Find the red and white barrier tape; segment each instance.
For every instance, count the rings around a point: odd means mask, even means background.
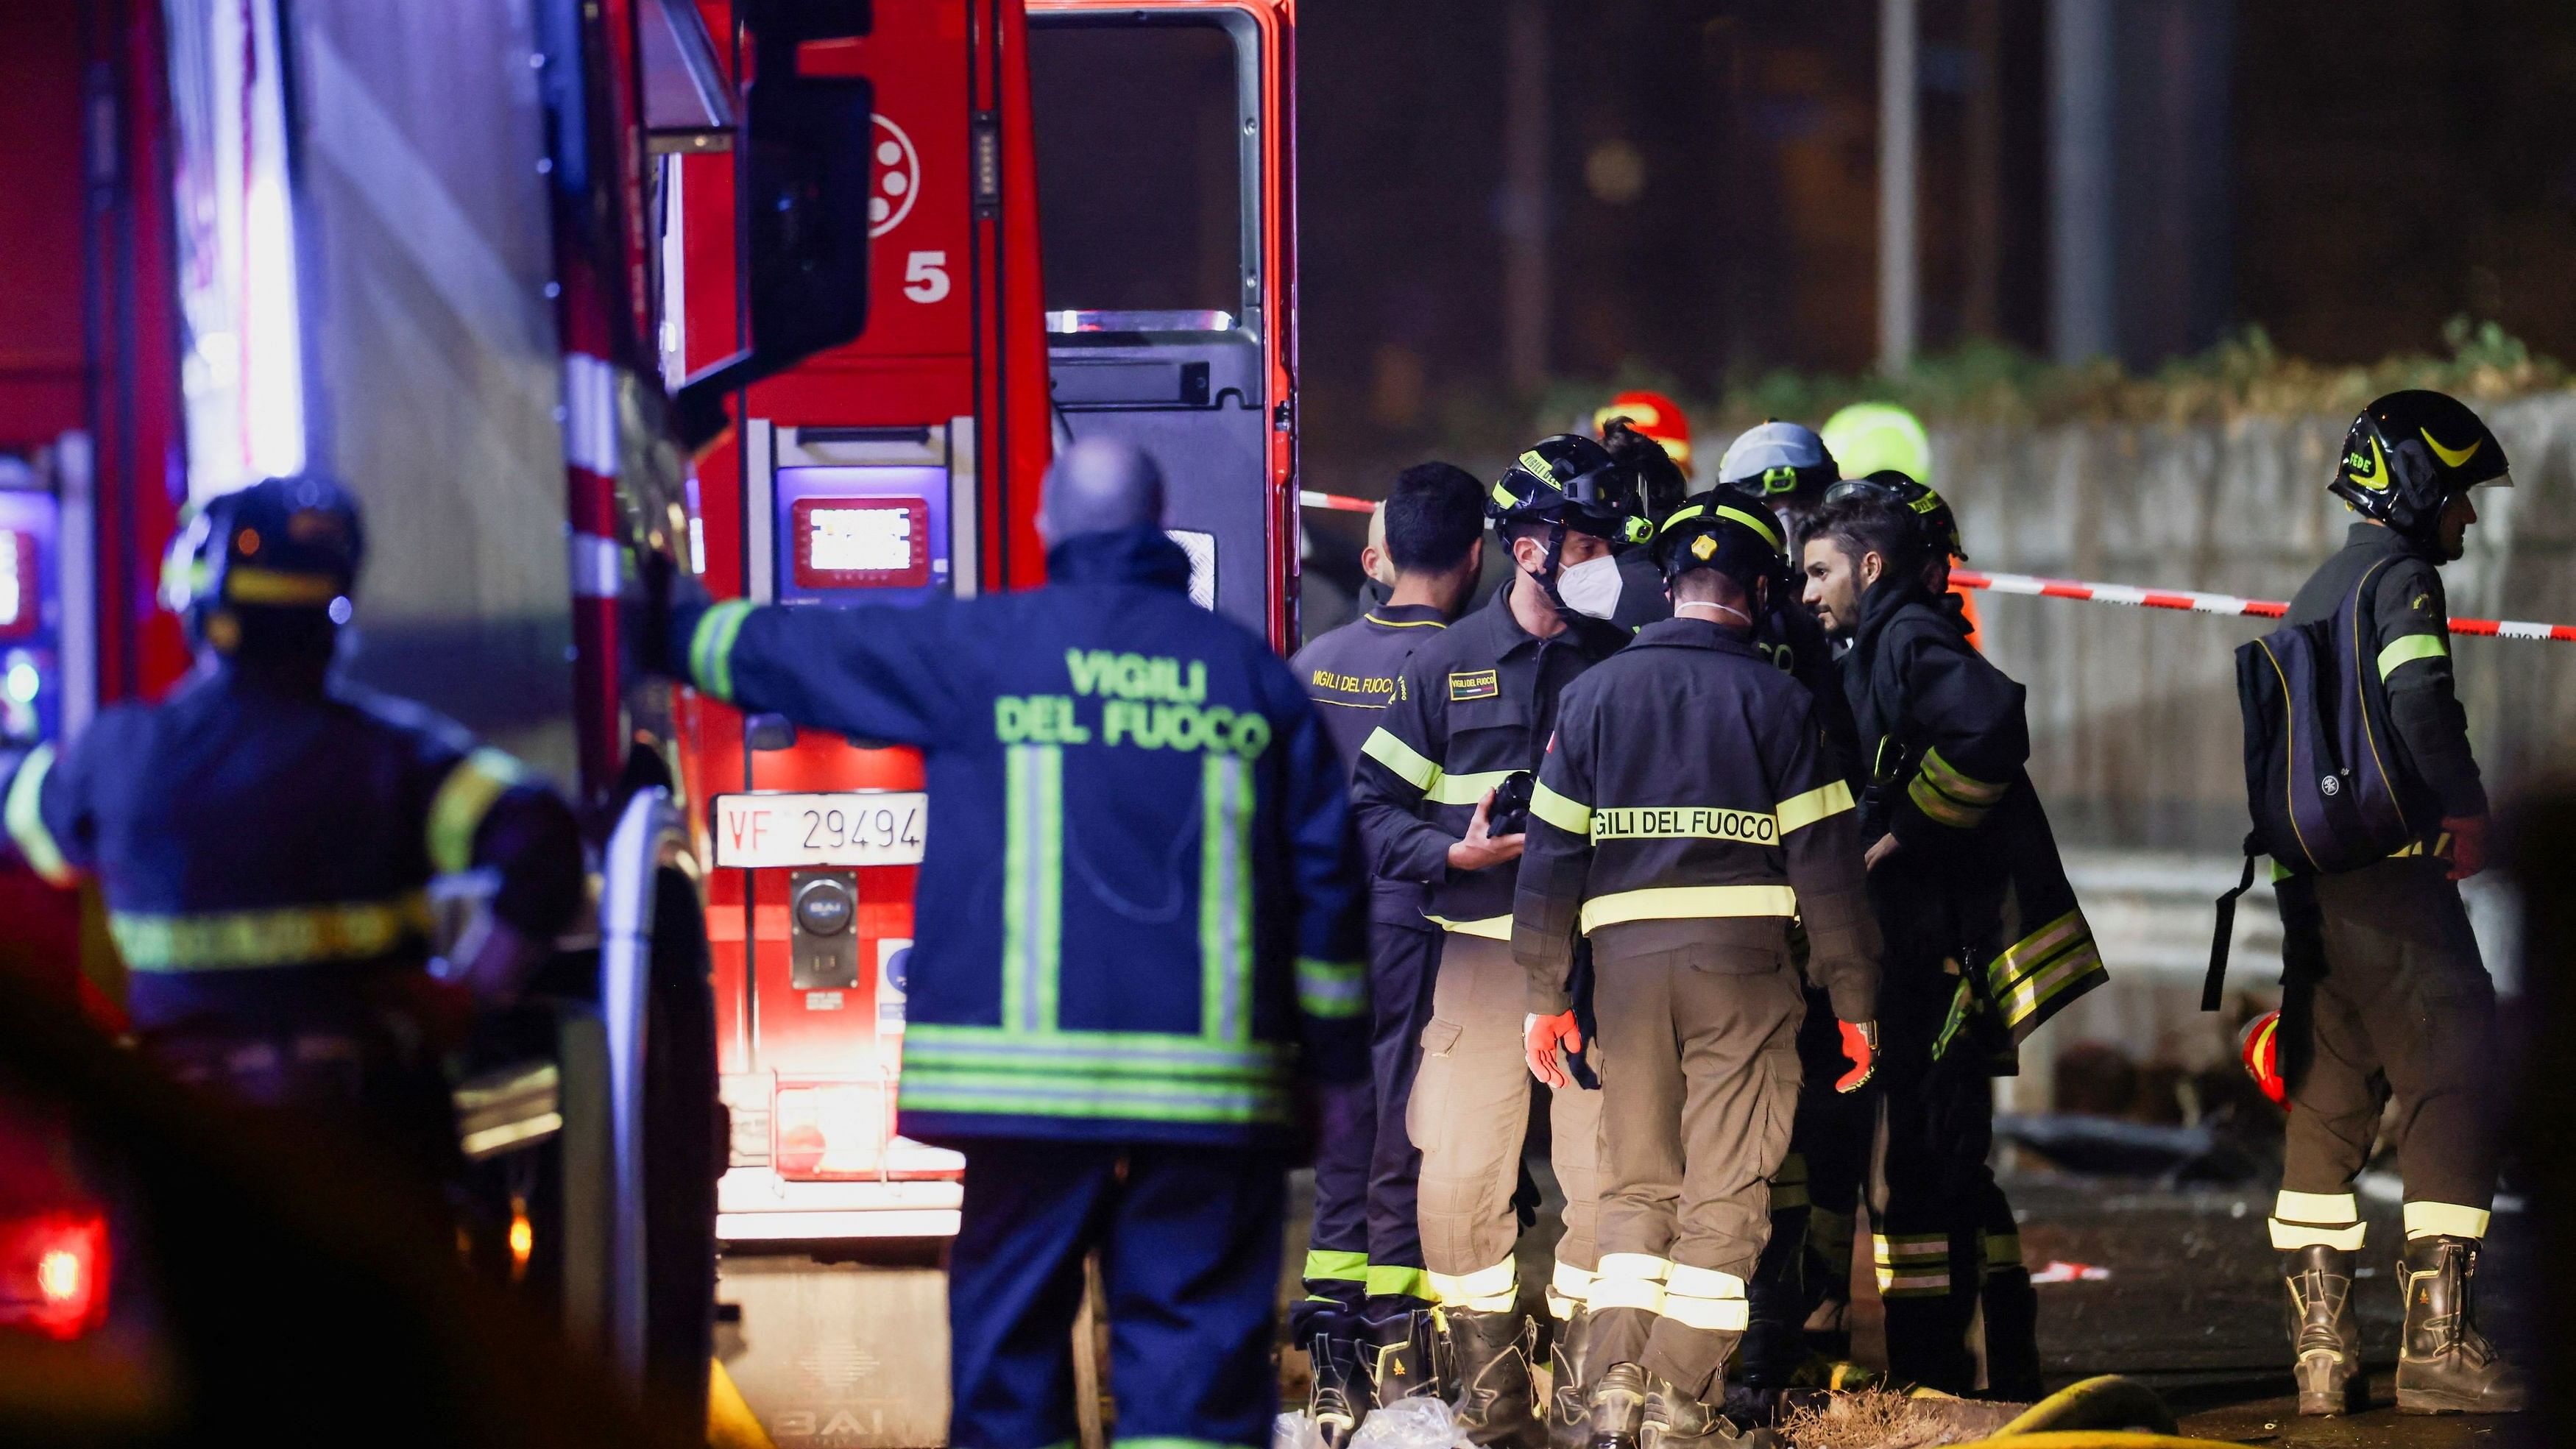
[[[2278,618],[2286,614],[2286,603],[2196,592],[2143,589],[2124,585],[2094,583],[1954,568],[1949,577],[1955,586],[2008,594],[2093,601],[2230,616]],[[2453,617],[2449,627],[2454,634],[2576,643],[2576,626]]]
[[[1300,504],[1305,507],[1334,511],[1368,513],[1376,507],[1376,500],[1334,494],[1313,490],[1300,490]]]

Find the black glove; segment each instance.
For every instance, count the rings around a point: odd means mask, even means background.
[[[630,675],[650,674],[685,680],[686,641],[678,637],[678,620],[684,616],[693,620],[713,599],[695,575],[680,569],[673,559],[654,550],[636,550],[636,589],[621,598],[621,627]]]

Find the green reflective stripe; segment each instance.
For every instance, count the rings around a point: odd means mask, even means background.
[[[2031,1021],[2046,1007],[2090,978],[2101,979],[2108,975],[2095,946],[2088,936],[2080,947],[2018,982],[2008,994],[1998,994],[1997,1001],[2006,1028],[2016,1029]]]
[[[242,911],[165,914],[114,911],[109,916],[109,929],[129,970],[152,973],[267,968],[367,959],[382,956],[429,933],[431,914],[426,893],[414,892],[393,900]]]
[[[1365,1281],[1367,1294],[1372,1297],[1402,1296],[1431,1301],[1434,1295],[1428,1273],[1423,1268],[1371,1263],[1367,1270]]]
[[[1795,916],[1797,908],[1794,890],[1786,885],[1729,885],[1649,888],[1604,894],[1584,901],[1580,914],[1580,928],[1586,935],[1603,926],[1647,919],[1689,919],[1734,917]]]
[[[56,885],[69,885],[76,876],[41,817],[41,788],[57,756],[51,743],[39,745],[25,757],[10,786],[4,802],[0,802],[0,825],[31,867],[42,878]]]
[[[1203,756],[1202,795],[1202,853],[1200,886],[1201,1010],[1203,1035],[1217,1041],[1248,1041],[1252,1027],[1247,1002],[1253,971],[1253,900],[1250,829],[1254,813],[1246,762],[1231,753]]]
[[[1493,917],[1468,920],[1459,920],[1424,912],[1425,918],[1448,932],[1508,942],[1512,937],[1513,917],[1507,914]]]
[[[1986,967],[1990,991],[2007,1028],[2017,1028],[2087,975],[2103,970],[2091,930],[2078,908],[2054,919],[2014,944]]]
[[[1834,780],[1825,785],[1781,801],[1776,808],[1780,831],[1783,836],[1796,830],[1855,808],[1855,802],[1846,781]]]
[[[1300,1279],[1308,1282],[1327,1281],[1366,1283],[1369,1265],[1366,1251],[1309,1249],[1305,1257]]]
[[[2384,682],[2402,665],[2418,660],[2444,658],[2449,656],[2447,636],[2440,633],[2407,634],[2391,642],[2380,651],[2377,660],[2379,676]]]
[[[692,634],[688,661],[690,678],[703,690],[722,701],[732,702],[734,697],[729,655],[744,622],[755,607],[747,601],[730,600],[714,604],[701,616]]]
[[[1291,1094],[1285,1083],[1229,1084],[1186,1081],[1056,1079],[1037,1076],[979,1074],[932,1063],[914,1064],[908,1060],[900,1083],[901,1110],[1071,1118],[1243,1124],[1262,1123],[1285,1125],[1291,1118]]]
[[[1438,766],[1381,726],[1373,731],[1363,742],[1361,754],[1374,760],[1417,789],[1428,791],[1441,773]]]
[[[1531,814],[1568,833],[1580,837],[1589,837],[1592,815],[1590,807],[1561,794],[1542,781],[1534,785],[1529,806]]]
[[[528,771],[516,760],[500,750],[478,747],[449,771],[430,804],[427,829],[428,853],[434,869],[443,874],[461,873],[471,867],[474,838],[490,809],[503,793],[527,779]]]
[[[1733,520],[1753,530],[1775,550],[1783,547],[1775,522],[1759,518],[1745,510],[1721,504],[1715,511],[1717,516]]]
[[[1683,523],[1703,515],[1706,511],[1706,506],[1697,504],[1691,504],[1678,509],[1666,517],[1659,526],[1658,532],[1668,532]]]
[[[1061,809],[1062,753],[1057,746],[1015,745],[1006,753],[1006,828],[1003,895],[1003,1012],[1005,1025],[1024,1032],[1045,1032],[1054,1028],[1060,958],[1062,813]]]
[[[1965,804],[1990,806],[2001,800],[2010,788],[2010,782],[1992,783],[1981,781],[1966,775],[1944,759],[1937,748],[1927,749],[1921,768],[1922,774],[1930,779],[1947,794]]]
[[[1309,1016],[1327,1019],[1345,1019],[1365,1015],[1370,1007],[1365,966],[1357,963],[1338,963],[1300,957],[1296,963],[1296,981],[1301,1009]]]
[[[1499,786],[1514,772],[1507,769],[1458,775],[1437,772],[1432,780],[1425,788],[1426,796],[1432,803],[1473,807],[1480,803],[1487,792]]]
[[[1909,783],[1907,795],[1925,815],[1939,823],[1961,829],[1974,829],[1984,820],[1991,806],[1964,803],[1953,798],[1934,782],[1928,772],[1919,774]]]
[[[936,1063],[989,1075],[1018,1072],[1112,1078],[1139,1075],[1160,1075],[1246,1082],[1266,1082],[1289,1068],[1294,1049],[1280,1042],[1213,1043],[1197,1036],[1144,1032],[1061,1032],[1030,1034],[999,1027],[912,1023],[904,1036],[904,1062]]]
[[[1971,1004],[1971,994],[1967,982],[1963,980],[1956,985],[1946,1017],[1932,1045],[1932,1055],[1935,1060],[1941,1060],[1964,1024]]]

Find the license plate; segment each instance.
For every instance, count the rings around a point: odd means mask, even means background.
[[[713,799],[714,856],[718,867],[847,867],[914,864],[922,861],[927,795],[921,792],[855,792],[851,793],[766,793],[719,795]]]

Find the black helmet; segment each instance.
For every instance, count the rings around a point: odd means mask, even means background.
[[[1500,528],[1523,523],[1554,523],[1623,546],[1651,539],[1655,528],[1642,503],[1642,484],[1635,469],[1614,459],[1599,442],[1572,433],[1548,437],[1524,450],[1491,489],[1488,514]]]
[[[1884,497],[1909,509],[1919,518],[1924,543],[1961,562],[1967,559],[1953,511],[1943,498],[1929,486],[1896,469],[1880,469],[1863,478],[1838,481],[1823,495],[1827,504],[1858,493]]]
[[[2449,500],[2478,484],[2507,479],[2508,462],[2501,444],[2476,414],[2451,396],[2430,390],[2405,390],[2381,397],[2366,406],[2349,429],[2336,473],[2328,489],[2356,511],[2411,539],[2429,537]]]
[[[1668,583],[1697,568],[1714,568],[1726,574],[1751,594],[1756,578],[1782,576],[1786,564],[1779,523],[1760,497],[1747,489],[1724,484],[1693,496],[1661,522],[1652,545],[1653,557]]]
[[[242,639],[244,623],[289,622],[300,635],[313,636],[322,620],[333,626],[346,621],[365,547],[357,501],[336,482],[316,474],[269,479],[209,501],[186,520],[165,558],[161,584],[162,603],[188,620],[193,633],[224,653],[232,653]]]

